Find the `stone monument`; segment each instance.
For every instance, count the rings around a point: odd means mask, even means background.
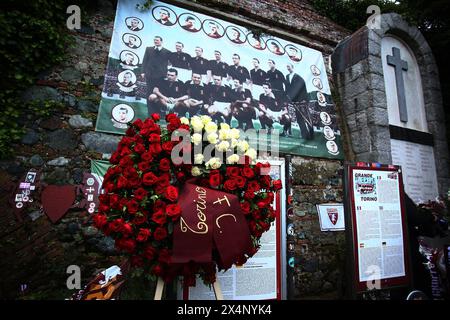
[[[391,13],[380,15],[380,25],[362,28],[339,43],[332,56],[333,73],[340,96],[345,120],[351,141],[351,147],[354,154],[354,161],[365,161],[401,165],[402,167],[406,193],[417,203],[435,199],[440,194],[446,194],[449,187],[448,150],[445,132],[445,119],[442,103],[438,70],[431,49],[420,31],[406,22],[398,14]]]

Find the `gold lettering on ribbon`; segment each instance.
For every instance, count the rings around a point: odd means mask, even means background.
[[[198,234],[204,234],[208,233],[208,227],[206,223],[201,221],[197,223],[197,228],[199,229],[198,231],[194,230],[190,227],[187,224],[183,218],[182,216],[180,219],[180,227],[182,232],[184,233],[188,231],[188,229],[192,232]]]
[[[236,217],[232,214],[224,214],[220,215],[219,217],[217,217],[215,222],[216,222],[217,227],[220,229],[221,227],[219,224],[219,220],[224,217],[229,216],[233,217],[233,218],[236,223],[237,221]],[[220,233],[222,233],[222,230],[220,230]]]
[[[221,206],[222,202],[222,201],[226,201],[229,207],[230,205],[230,203],[226,195],[221,199],[219,198],[218,197],[217,201],[214,202],[214,204],[219,203]]]
[[[206,221],[206,216],[204,212],[206,208],[206,189],[200,187],[196,187],[195,191],[197,192],[197,199],[192,200],[196,203],[197,218],[198,217],[200,221],[197,224],[197,230],[193,230],[186,222],[181,216],[180,221],[180,228],[183,233],[187,232],[189,230],[194,233],[199,234],[204,234],[208,233],[208,226],[205,221]]]

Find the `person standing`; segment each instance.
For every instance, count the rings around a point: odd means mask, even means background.
[[[168,64],[169,66],[170,51],[163,47],[163,39],[159,36],[154,36],[154,46],[146,48],[142,65],[143,72],[140,76],[145,79],[147,87],[147,99],[153,92],[153,90],[158,81],[165,77],[167,72]]]
[[[207,74],[207,71],[209,67],[209,61],[202,57],[203,53],[203,49],[202,48],[197,46],[195,49],[195,57],[190,59],[190,65],[192,72],[192,74],[200,74],[202,77]]]
[[[186,70],[190,68],[189,61],[191,60],[191,56],[187,53],[183,52],[184,44],[180,42],[175,42],[175,47],[176,51],[175,52],[171,52],[169,59],[172,66],[172,67],[186,69]]]
[[[211,72],[211,77],[215,76],[219,76],[223,78],[227,77],[228,64],[222,61],[222,56],[220,51],[216,50],[214,52],[215,59],[209,61],[209,69]]]
[[[250,80],[250,75],[248,69],[243,66],[240,65],[240,56],[237,54],[233,54],[232,59],[233,61],[233,65],[228,67],[228,77],[232,78],[233,80],[237,79],[242,83],[247,82],[245,81]]]
[[[260,67],[260,62],[257,58],[253,58],[252,62],[254,67],[254,68],[250,70],[250,72],[251,80],[254,85],[257,85],[262,86],[263,85],[267,78],[267,73],[263,70]]]
[[[306,90],[306,85],[304,80],[301,76],[294,72],[294,66],[290,62],[287,66],[288,73],[286,76],[285,86],[286,88],[286,93],[289,98],[292,102],[299,102],[308,100],[308,94]]]
[[[270,59],[268,61],[269,70],[267,72],[267,79],[270,84],[271,84],[271,88],[275,91],[284,91],[284,87],[285,79],[284,75],[282,74],[280,70],[276,69],[276,65],[274,61]]]

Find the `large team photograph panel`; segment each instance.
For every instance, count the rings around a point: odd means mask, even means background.
[[[137,9],[140,1],[119,0],[96,128],[100,132],[124,134],[128,123],[139,118],[143,119],[154,113],[159,113],[163,119],[167,113],[175,113],[182,117],[191,117],[197,115],[208,115],[218,123],[227,122],[232,128],[261,130],[265,132],[279,134],[280,152],[339,159],[343,158],[340,133],[337,123],[335,107],[332,101],[323,56],[319,51],[267,34],[255,34],[247,28],[219,19],[154,0],[150,9],[143,11]]]

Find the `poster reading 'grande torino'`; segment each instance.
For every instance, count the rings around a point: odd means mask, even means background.
[[[385,279],[402,277],[406,276],[403,218],[401,204],[400,182],[399,172],[393,171],[365,170],[353,170],[353,188],[356,223],[356,237],[358,272],[360,282],[376,279]]]
[[[163,118],[168,113],[176,113],[180,116],[209,115],[218,123],[226,122],[232,127],[245,131],[253,129],[268,136],[272,133],[279,134],[279,152],[319,157],[343,159],[340,130],[337,125],[335,107],[332,101],[322,53],[304,46],[267,34],[255,34],[245,27],[159,1],[154,1],[149,9],[139,10],[144,1],[119,0],[118,4],[101,102],[96,125],[96,131],[124,134],[128,123],[139,118],[144,119],[153,113],[159,113]]]

